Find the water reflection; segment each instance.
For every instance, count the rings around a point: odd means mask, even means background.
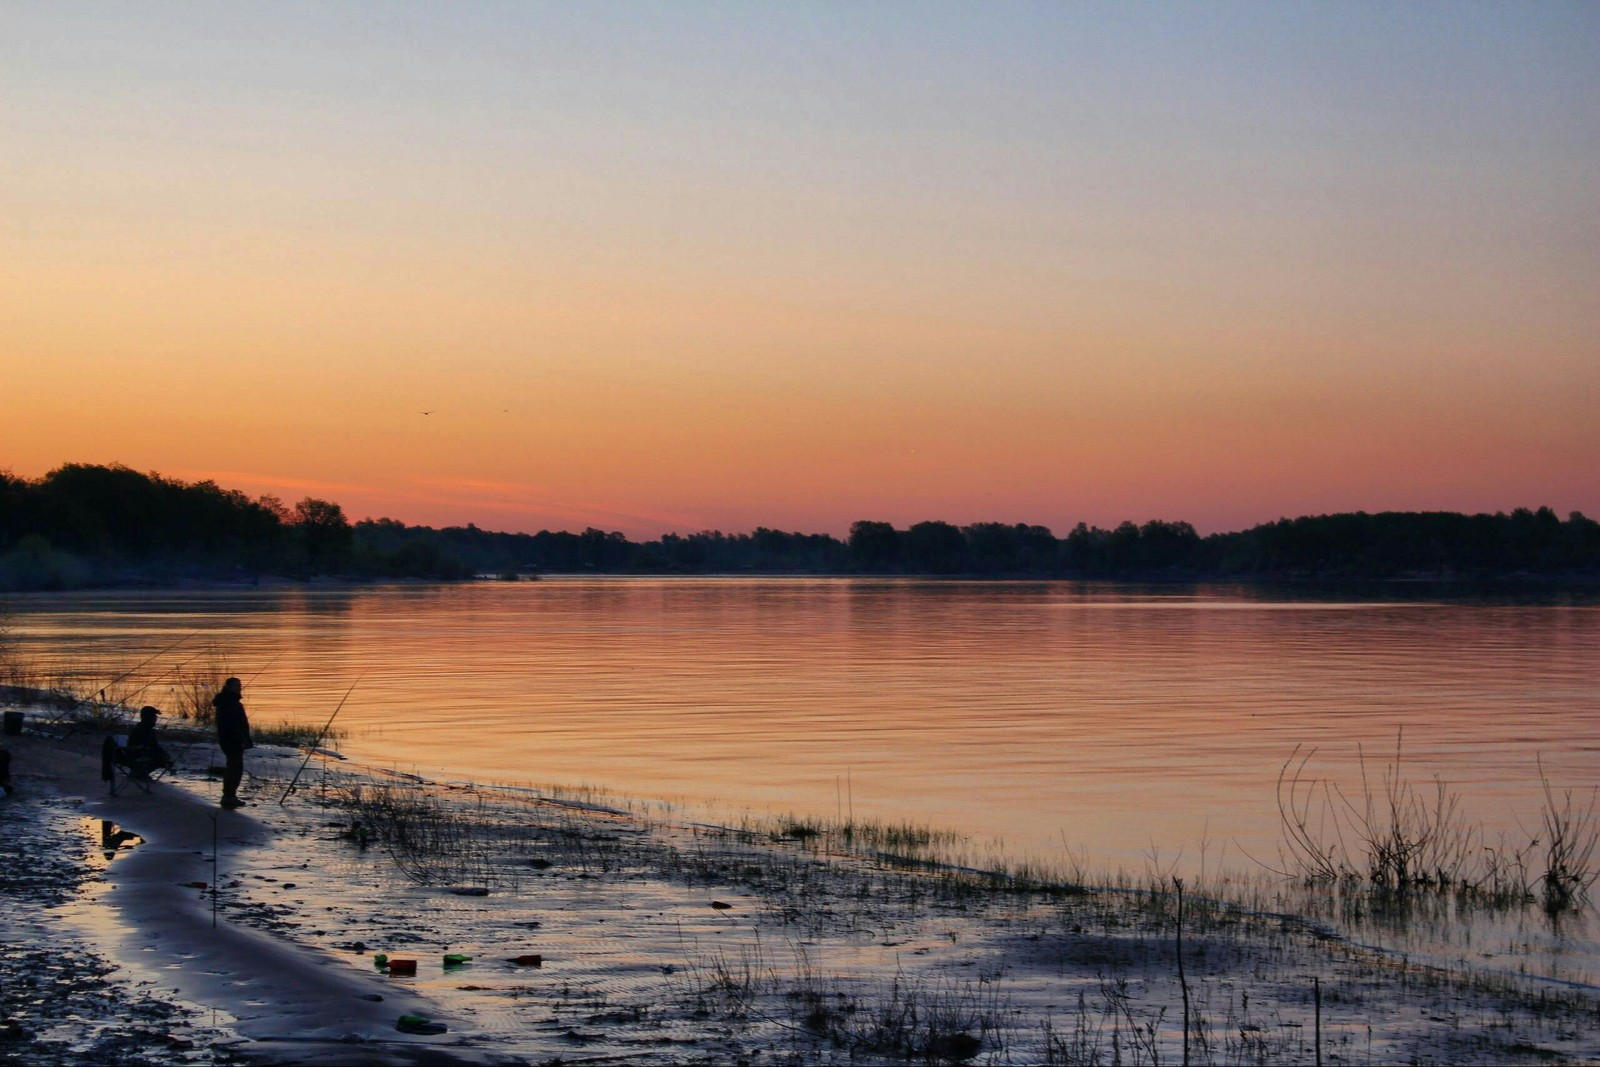
[[[1476,969],[1514,974],[1537,974],[1592,986],[1600,982],[1600,955],[1597,951],[1595,921],[1589,909],[1550,913],[1532,897],[1519,902],[1489,902],[1452,892],[1385,893],[1324,887],[1302,889],[1283,900],[1286,910],[1326,922],[1357,943],[1373,945],[1418,962],[1451,963],[1468,960]]]
[[[125,829],[113,821],[101,819],[85,819],[86,824],[98,823],[99,845],[107,862],[112,860],[120,850],[130,849],[144,840],[141,836]],[[90,825],[91,833],[94,826]]]
[[[1279,839],[1272,785],[1296,744],[1319,749],[1319,774],[1358,792],[1362,753],[1387,752],[1403,728],[1410,773],[1448,781],[1491,835],[1538,824],[1538,757],[1559,786],[1584,788],[1595,783],[1594,692],[1600,692],[1600,606],[1584,594],[1499,587],[1489,596],[1410,585],[1332,587],[802,579],[548,579],[539,582],[381,588],[175,592],[20,598],[16,631],[37,670],[95,688],[188,632],[217,649],[221,668],[251,680],[247,701],[253,721],[291,719],[320,726],[357,675],[363,678],[338,720],[350,753],[438,777],[604,784],[632,794],[830,815],[839,778],[848,774],[863,815],[950,826],[1025,855],[1054,855],[1083,846],[1097,863],[1140,870],[1151,847],[1194,864],[1204,837],[1236,864],[1244,851],[1271,856]],[[176,652],[128,680],[159,705]]]
[[[1411,585],[1332,587],[805,579],[547,579],[531,583],[22,597],[12,604],[20,657],[36,675],[93,690],[188,634],[218,650],[218,670],[251,680],[245,696],[254,723],[291,719],[320,728],[356,677],[362,679],[337,719],[350,755],[436,778],[607,786],[630,796],[718,806],[718,818],[738,818],[741,808],[831,818],[848,806],[854,818],[929,825],[968,833],[965,862],[1026,859],[1130,874],[1234,870],[1264,880],[1283,857],[1275,784],[1291,752],[1315,750],[1315,782],[1359,798],[1403,733],[1406,778],[1446,784],[1485,843],[1521,850],[1540,829],[1541,762],[1555,790],[1594,788],[1600,752],[1594,701],[1600,690],[1600,595],[1498,586],[1489,594]],[[1327,904],[1328,918],[1406,952],[1441,945],[1518,961],[1534,953],[1571,973],[1591,973],[1592,942],[1586,919],[1550,926],[1533,906],[1466,921],[1447,904],[1416,899],[1405,910]],[[157,705],[184,648],[154,661],[123,683]]]

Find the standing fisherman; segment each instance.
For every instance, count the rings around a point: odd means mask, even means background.
[[[237,677],[229,677],[222,689],[213,699],[218,743],[225,757],[225,768],[220,805],[225,808],[238,808],[242,803],[236,794],[244,771],[243,755],[245,750],[253,747],[248,720],[241,698],[242,684]]]

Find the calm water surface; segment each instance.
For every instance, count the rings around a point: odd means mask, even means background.
[[[1462,794],[1466,814],[1518,839],[1539,828],[1539,759],[1554,785],[1589,791],[1600,781],[1600,606],[1590,599],[1531,602],[1430,598],[1398,592],[1335,599],[1228,586],[1145,588],[1077,583],[987,583],[828,579],[550,579],[517,584],[14,597],[13,629],[34,669],[101,685],[178,641],[112,692],[148,686],[135,701],[172,702],[171,679],[213,663],[246,679],[251,718],[322,723],[357,682],[337,721],[347,754],[438,778],[599,785],[625,794],[700,806],[928,823],[973,834],[974,847],[1052,859],[1071,849],[1097,867],[1240,865],[1275,857],[1280,836],[1274,783],[1295,746],[1316,747],[1309,771],[1359,795],[1362,751],[1374,786],[1403,734],[1404,773],[1425,784],[1437,775]]]

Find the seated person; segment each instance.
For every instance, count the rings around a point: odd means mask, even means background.
[[[173,761],[157,740],[155,730],[156,720],[160,713],[158,709],[152,706],[146,705],[140,710],[140,722],[129,733],[126,748],[128,758],[132,760],[141,760],[151,768],[172,768]]]

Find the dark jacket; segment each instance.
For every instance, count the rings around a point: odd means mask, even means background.
[[[230,750],[241,751],[253,747],[248,719],[240,697],[223,689],[212,700],[216,713],[215,718],[219,745],[225,752]]]
[[[170,758],[157,739],[154,721],[136,724],[129,733],[126,747],[130,755],[139,754],[144,758],[159,765],[171,764]]]

